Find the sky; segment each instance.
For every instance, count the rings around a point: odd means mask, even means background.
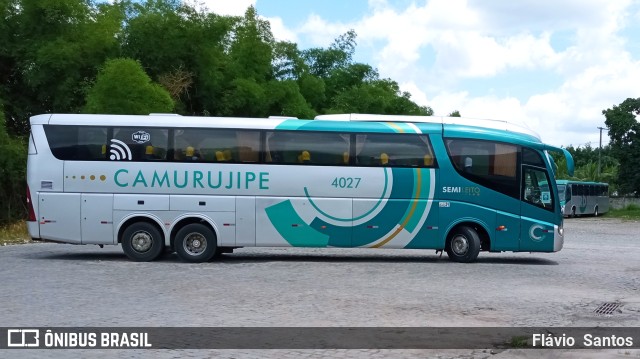
[[[198,0],[202,7],[221,15],[243,15],[248,6],[254,6],[260,16],[269,20],[275,39],[296,42],[300,49],[329,46],[338,36],[352,29],[358,34],[354,60],[375,67],[382,78],[390,78],[398,83],[402,91],[408,91],[416,103],[432,107],[436,116],[446,116],[457,109],[463,117],[503,120],[527,126],[539,134],[544,142],[558,146],[599,146],[600,127],[605,127],[602,110],[613,107],[628,98],[640,98],[640,0],[385,0]],[[606,128],[602,133],[602,145],[609,143]]]

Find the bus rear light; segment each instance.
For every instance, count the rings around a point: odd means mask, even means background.
[[[26,198],[28,210],[28,217],[27,221],[33,222],[36,221],[35,211],[34,210],[32,201],[30,193],[29,187],[27,184],[26,191]]]

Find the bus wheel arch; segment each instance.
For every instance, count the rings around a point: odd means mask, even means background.
[[[142,262],[155,260],[161,255],[165,247],[165,243],[164,232],[158,223],[151,218],[142,216],[134,216],[123,222],[118,231],[118,241],[121,245],[124,253],[132,260]]]
[[[175,224],[171,231],[171,247],[183,261],[196,263],[208,261],[216,254],[218,247],[218,232],[215,227],[208,221],[202,218],[196,217],[186,217]]]
[[[485,229],[481,226],[474,223],[464,222],[456,225],[448,232],[446,241],[445,248],[450,260],[455,262],[470,263],[476,260],[478,255],[481,250],[488,250],[490,247],[489,236]]]

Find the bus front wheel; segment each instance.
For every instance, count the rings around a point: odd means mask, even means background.
[[[121,243],[123,251],[131,260],[141,262],[151,261],[160,256],[164,248],[164,242],[162,234],[155,225],[145,222],[140,222],[129,225],[122,234]]]
[[[447,240],[446,249],[449,259],[455,262],[468,263],[475,261],[480,252],[481,246],[480,238],[476,230],[468,226],[462,226],[453,230]]]
[[[175,238],[174,245],[175,250],[178,256],[185,261],[195,263],[204,262],[210,260],[216,252],[217,246],[216,237],[213,231],[205,225],[198,223],[193,223],[185,226],[178,231]]]

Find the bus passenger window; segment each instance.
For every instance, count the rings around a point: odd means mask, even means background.
[[[514,145],[493,141],[458,138],[451,138],[446,140],[447,151],[452,165],[461,175],[469,180],[515,198],[520,198],[520,190],[518,180],[518,156],[519,148]]]
[[[358,134],[356,137],[355,153],[356,157],[355,161],[358,166],[381,166],[404,167],[431,167],[435,166],[435,160],[431,146],[428,137],[424,135],[400,134]]]
[[[265,145],[266,153],[265,160],[269,162],[287,164],[329,165],[336,166],[349,165],[350,136],[346,134],[328,132],[304,131],[275,131],[273,132],[267,132]]]

